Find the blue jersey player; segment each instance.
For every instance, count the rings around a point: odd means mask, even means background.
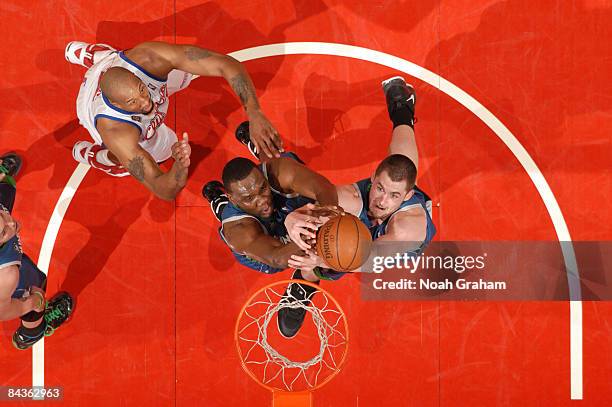
[[[375,241],[385,241],[402,242],[404,251],[417,255],[421,253],[437,232],[431,217],[431,199],[415,185],[418,162],[418,152],[414,132],[414,112],[416,97],[415,90],[400,77],[393,77],[383,82],[383,89],[390,119],[394,123],[388,156],[381,162],[370,177],[351,184],[337,186],[339,205],[347,212],[359,217],[369,229]],[[310,230],[316,230],[316,225],[308,210],[297,210],[287,217],[286,224],[290,237],[303,249],[307,250],[311,247],[301,239],[305,227],[312,225]],[[288,262],[292,267],[310,267],[324,264],[319,257],[310,252],[308,256],[296,255]]]
[[[305,167],[296,155],[284,152],[281,157],[272,159],[259,165],[245,158],[234,158],[225,165],[222,175],[223,182],[211,181],[203,187],[203,194],[210,203],[214,214],[222,224],[219,230],[221,239],[226,243],[239,263],[254,270],[268,274],[280,272],[288,267],[288,262],[292,255],[303,254],[299,246],[289,240],[284,224],[287,214],[304,205],[314,202],[327,207],[335,207],[338,203],[336,189],[330,181]],[[297,309],[285,308],[279,314],[279,329],[284,336],[291,337],[296,334],[304,319],[304,315],[292,315],[303,312],[301,308]],[[291,298],[306,298],[311,296],[315,290],[306,285],[292,284],[289,288],[292,294]],[[292,278],[316,282],[320,279],[309,270],[296,270]],[[243,123],[239,129],[248,129],[248,123]]]
[[[30,347],[44,336],[49,335],[70,316],[73,306],[72,298],[66,293],[60,292],[46,303],[45,297],[46,279],[45,274],[39,270],[27,255],[23,253],[18,235],[21,226],[12,216],[12,210],[16,192],[15,178],[21,166],[21,159],[14,152],[0,156],[0,321],[21,318],[21,324],[14,334],[12,340],[14,345],[17,349],[24,350]]]

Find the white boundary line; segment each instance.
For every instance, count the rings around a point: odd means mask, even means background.
[[[293,42],[266,45],[241,50],[228,54],[241,61],[277,56],[305,54],[338,56],[363,60],[392,68],[417,78],[440,90],[470,110],[491,129],[510,150],[525,170],[539,193],[552,220],[561,247],[566,268],[570,297],[570,377],[571,399],[583,399],[582,344],[582,305],[578,269],[569,231],[557,201],[545,178],[530,155],[511,132],[484,106],[460,88],[436,74],[418,65],[398,57],[365,48],[342,44],[318,42]],[[89,167],[79,164],[58,200],[44,237],[38,264],[43,271],[47,270],[59,228],[72,198]],[[44,343],[42,339],[33,349],[33,386],[44,386]]]
[[[54,208],[43,239],[37,265],[39,269],[47,275],[49,266],[55,243],[61,224],[72,199],[90,167],[83,164],[79,164],[74,171],[68,182],[64,188]],[[44,387],[44,337],[34,345],[32,349],[32,385]]]

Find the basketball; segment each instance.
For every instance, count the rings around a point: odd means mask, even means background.
[[[316,244],[317,253],[329,267],[335,270],[344,272],[354,270],[361,266],[367,259],[370,253],[372,240],[369,230],[358,218],[350,214],[346,214],[332,218],[319,228],[317,235]]]

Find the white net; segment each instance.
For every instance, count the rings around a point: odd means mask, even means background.
[[[258,382],[271,390],[292,391],[312,390],[325,384],[340,370],[348,349],[348,332],[346,318],[336,301],[325,291],[319,288],[304,297],[298,298],[287,289],[289,281],[282,281],[266,287],[257,292],[245,306],[239,317],[236,328],[236,339],[240,356],[247,371]],[[306,314],[303,326],[293,338],[286,339],[278,332],[277,325],[278,312],[284,309],[304,310]]]

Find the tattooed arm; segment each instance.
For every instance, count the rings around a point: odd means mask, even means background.
[[[123,167],[127,169],[133,177],[142,183],[158,197],[165,200],[173,200],[186,183],[188,173],[190,148],[185,134],[183,140],[174,144],[172,148],[172,155],[175,160],[170,170],[166,173],[161,170],[151,155],[138,144],[139,133],[133,126],[112,120],[100,118],[97,123],[97,128],[102,137],[104,143],[117,159]]]
[[[159,42],[146,42],[125,53],[131,58],[153,74],[165,77],[173,69],[177,69],[197,75],[223,77],[229,84],[240,100],[249,118],[251,139],[256,145],[259,151],[265,153],[268,157],[279,156],[282,149],[282,142],[276,130],[261,111],[259,103],[253,83],[248,73],[242,64],[232,57],[191,45],[176,45]]]

